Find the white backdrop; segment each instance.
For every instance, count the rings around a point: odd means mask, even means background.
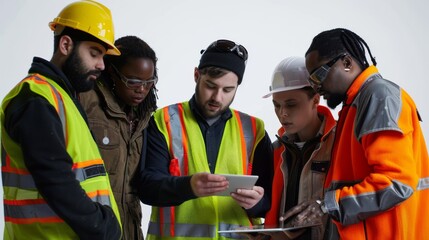
[[[397,83],[407,90],[414,99],[424,120],[422,124],[427,144],[429,137],[429,110],[427,98],[427,92],[429,88],[428,72],[429,40],[428,28],[429,18],[429,3],[424,0],[377,0],[344,1],[340,0],[323,1],[253,0],[161,0],[157,1],[129,0],[100,0],[112,10],[116,32],[116,38],[126,35],[135,35],[146,41],[157,52],[159,75],[159,107],[180,101],[188,100],[194,92],[193,69],[198,65],[199,51],[216,39],[225,38],[233,40],[244,45],[249,50],[249,58],[243,82],[238,91],[232,107],[264,119],[272,140],[279,125],[273,110],[271,100],[261,98],[268,90],[271,74],[275,67],[283,58],[294,55],[303,56],[315,35],[324,30],[339,27],[344,27],[356,32],[367,42],[378,62],[378,68],[384,77]],[[53,40],[48,24],[64,6],[73,1],[65,0],[0,0],[0,71],[1,77],[0,100],[21,79],[25,76],[34,55],[48,59],[52,56]],[[149,206],[144,206],[142,229],[146,232],[150,210]],[[0,232],[3,228],[3,208],[0,208]]]

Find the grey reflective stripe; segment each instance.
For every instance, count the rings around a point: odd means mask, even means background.
[[[174,230],[175,223],[175,219],[171,219],[172,217],[171,213],[173,210],[173,212],[175,211],[175,207],[173,206],[171,207],[163,207],[158,209],[158,213],[163,215],[162,218],[163,219],[165,224],[163,224],[164,235],[166,234],[170,234],[170,229],[173,228]],[[161,219],[159,215],[158,218],[159,221]]]
[[[4,213],[5,217],[8,217],[18,219],[28,219],[47,218],[58,217],[56,213],[52,210],[48,204],[44,202],[45,203],[39,203],[35,204],[27,203],[24,205],[13,205],[4,203]],[[97,202],[103,205],[111,206],[110,197],[108,196],[98,195],[94,197],[93,196],[92,201]]]
[[[102,204],[100,205],[105,205],[112,206],[111,204],[110,197],[109,195],[105,196],[107,195],[96,195],[96,196],[91,198],[92,201],[95,202]]]
[[[88,179],[99,176],[105,176],[106,174],[106,172],[104,166],[101,164],[97,164],[99,165],[93,165],[83,168],[72,169],[76,176],[76,179],[80,182],[82,182]]]
[[[182,140],[182,125],[180,119],[180,112],[178,106],[180,105],[178,104],[168,106],[168,113],[170,121],[170,128],[171,134],[168,136],[171,138],[171,142],[172,146],[170,146],[172,154],[173,154],[172,158],[176,158],[180,169],[180,173],[182,176],[185,172],[183,161],[184,161],[184,150]],[[174,211],[174,207],[160,207],[158,210],[158,214],[162,214],[164,216],[158,216],[158,222],[161,218],[164,219],[163,230],[163,236],[170,236],[170,229],[176,227],[175,219],[170,219],[172,218],[171,211]],[[159,223],[153,223],[149,225],[148,233],[150,231],[158,232],[161,231]],[[169,223],[172,221],[174,223]]]
[[[174,223],[174,227],[175,237],[185,237],[214,238],[216,235],[216,227],[212,225],[206,224],[192,224]],[[160,223],[150,221],[148,229],[148,234],[157,236],[172,237],[170,231],[171,223],[166,223],[162,225],[164,230],[162,235],[160,232]]]
[[[58,217],[54,211],[45,203],[41,204],[37,204],[19,205],[14,205],[4,204],[4,213],[5,217],[8,217],[18,219],[32,219],[39,218]]]
[[[239,239],[248,239],[248,238],[242,235],[235,233],[219,233],[219,235],[226,238]],[[219,226],[219,230],[233,230],[243,226],[232,224],[220,223]]]
[[[168,137],[172,138],[171,143],[172,141],[172,151],[174,155],[173,157],[177,158],[179,162],[180,169],[182,174],[184,173],[184,166],[183,162],[184,152],[182,138],[182,129],[184,128],[180,120],[180,112],[177,104],[168,106],[168,112],[170,119],[170,127],[171,135]],[[246,114],[236,111],[241,121],[244,138],[246,143],[247,163],[249,163],[253,150],[256,136],[253,130],[253,126],[252,117]]]
[[[35,77],[39,80],[41,80],[47,82],[50,86],[54,93],[58,101],[58,114],[62,124],[64,136],[66,139],[67,134],[66,129],[66,121],[65,110],[63,100],[60,93],[58,91],[52,84],[45,80]]]
[[[242,129],[244,137],[246,143],[247,157],[246,161],[249,163],[250,159],[253,149],[253,147],[255,143],[255,135],[253,131],[253,128],[252,119],[249,115],[239,112],[238,111],[241,121],[242,125]]]
[[[398,124],[398,120],[400,115],[402,106],[401,91],[399,86],[382,78],[380,74],[374,74],[368,78],[362,86],[352,104],[356,107],[357,111],[356,116],[354,133],[359,142],[364,135],[376,132],[389,130],[402,132]]]
[[[189,224],[175,223],[174,225],[175,237],[184,237],[207,238],[217,238],[217,231],[215,225],[205,224]],[[148,229],[148,234],[160,237],[172,237],[169,230],[171,226],[170,224],[163,224],[164,229],[164,233],[162,235],[159,231],[160,227],[158,223],[150,221]],[[231,230],[240,227],[240,225],[229,224],[223,223],[219,223],[219,230]],[[247,237],[236,234],[224,233],[219,235],[224,237],[236,239],[248,239]]]
[[[357,223],[364,219],[384,211],[408,199],[413,193],[413,189],[409,186],[397,181],[392,181],[392,185],[382,190],[375,192],[371,192],[354,196],[350,196],[340,199],[339,206],[331,202],[336,200],[331,198],[329,194],[334,192],[328,192],[325,198],[325,204],[330,214],[334,215],[343,225],[348,225]]]
[[[182,174],[184,173],[184,166],[183,162],[184,158],[184,152],[182,140],[182,125],[180,119],[180,114],[181,114],[178,107],[178,104],[175,104],[168,107],[168,112],[170,119],[170,129],[171,133],[169,137],[172,138],[171,142],[173,146],[171,146],[172,150],[172,153],[175,155],[172,157],[177,158],[177,159],[179,163],[181,175]]]
[[[418,182],[417,190],[422,190],[429,189],[429,177],[425,177],[427,178],[423,178],[419,179],[419,184]]]
[[[36,189],[36,187],[33,178],[30,174],[17,174],[9,172],[2,172],[3,180],[3,186],[13,187],[32,190]],[[80,183],[90,178],[100,176],[105,176],[106,174],[104,166],[100,164],[101,165],[96,165],[87,167],[82,169],[75,169],[72,171],[76,174],[76,178]]]
[[[62,98],[58,91],[57,92],[56,88],[51,85],[52,88],[54,92],[57,97],[58,101],[58,114],[62,124],[63,128],[64,137],[68,136],[67,135],[66,128],[66,121],[64,105]]]
[[[22,189],[26,189],[35,190],[36,188],[34,181],[31,175],[30,174],[22,175],[3,171],[2,173],[3,179],[3,186],[20,188]]]

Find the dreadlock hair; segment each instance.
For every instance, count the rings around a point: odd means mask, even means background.
[[[377,63],[370,50],[366,42],[359,36],[353,32],[347,29],[341,28],[335,28],[337,29],[328,30],[320,33],[314,37],[312,42],[310,46],[305,55],[307,55],[311,52],[317,50],[321,59],[329,58],[333,58],[343,53],[347,53],[357,60],[357,61],[362,68],[365,69],[369,66],[365,53],[365,48],[367,49],[370,56],[372,62],[375,67]]]
[[[115,46],[120,50],[121,54],[120,56],[110,55],[105,55],[105,59],[106,65],[111,64],[118,69],[120,69],[127,64],[130,59],[141,58],[148,58],[153,62],[154,66],[154,77],[158,78],[157,69],[156,64],[158,60],[154,51],[146,42],[135,36],[125,36],[120,38],[115,41]],[[156,93],[158,91],[155,84],[153,86],[144,100],[138,107],[141,113],[148,112],[150,113],[155,111],[157,108],[157,101],[158,97]]]

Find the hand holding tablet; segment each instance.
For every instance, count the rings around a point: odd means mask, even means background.
[[[221,196],[230,196],[231,191],[232,192],[236,192],[238,188],[239,189],[252,189],[256,182],[258,178],[258,176],[254,175],[244,175],[224,174],[217,174],[223,176],[227,179],[229,183],[229,187],[225,190],[214,195]]]

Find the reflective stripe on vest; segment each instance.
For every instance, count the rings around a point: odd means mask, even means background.
[[[420,178],[419,181],[417,188],[417,190],[422,190],[429,189],[429,177],[425,177],[427,178]]]
[[[191,224],[175,223],[175,230],[176,236],[184,237],[207,238],[212,238],[217,236],[216,227],[212,225],[206,224]],[[160,235],[166,237],[175,237],[172,235],[170,235],[170,232],[166,231],[160,234],[159,231],[161,228],[160,224],[155,222],[151,222],[148,229],[148,234],[155,235]],[[236,229],[240,227],[240,225],[221,223],[219,225],[219,231],[229,230],[232,229]],[[241,239],[249,239],[243,236],[236,233],[222,233],[218,235],[226,238]],[[188,234],[192,232],[192,235]]]
[[[3,180],[3,185],[6,186],[32,190],[36,189],[34,181],[32,177],[27,170],[20,169],[14,169],[6,165],[3,169],[3,174],[2,172]],[[80,183],[88,179],[99,176],[105,176],[106,172],[101,159],[99,160],[91,161],[93,165],[87,166],[87,162],[83,167],[79,167],[78,168],[79,164],[74,164],[72,169],[76,176],[76,178]]]
[[[169,149],[172,159],[170,163],[170,173],[174,176],[184,176],[188,175],[188,140],[187,131],[184,118],[184,104],[189,108],[188,103],[179,103],[161,109],[163,115],[168,135]],[[217,236],[216,230],[216,226],[207,224],[203,226],[200,224],[184,224],[175,222],[175,207],[158,207],[158,223],[150,221],[148,233],[154,235],[163,236],[200,237],[205,237],[212,238]],[[242,149],[241,148],[242,166],[242,174],[251,174],[252,170],[252,163],[251,158],[256,142],[256,119],[250,116],[237,111],[233,110],[234,117],[238,123]],[[238,227],[239,225],[220,223],[220,226],[227,227],[225,230],[234,227]],[[176,164],[177,161],[177,171],[171,171],[172,163]],[[240,235],[232,234],[236,239]],[[230,237],[231,234],[224,234]]]
[[[174,159],[178,159],[181,175],[188,175],[187,162],[188,158],[187,157],[188,152],[186,142],[187,142],[186,127],[183,123],[183,107],[181,103],[169,106],[163,109],[166,122],[171,123],[167,126],[170,138],[170,152]],[[252,172],[251,168],[252,164],[249,160],[250,156],[251,156],[256,139],[256,119],[233,109],[233,113],[234,113],[240,126],[240,138],[245,141],[242,145],[244,149],[242,149],[243,158],[243,173],[250,175]],[[180,116],[180,122],[178,118],[174,118],[172,122],[169,116],[177,115]]]

